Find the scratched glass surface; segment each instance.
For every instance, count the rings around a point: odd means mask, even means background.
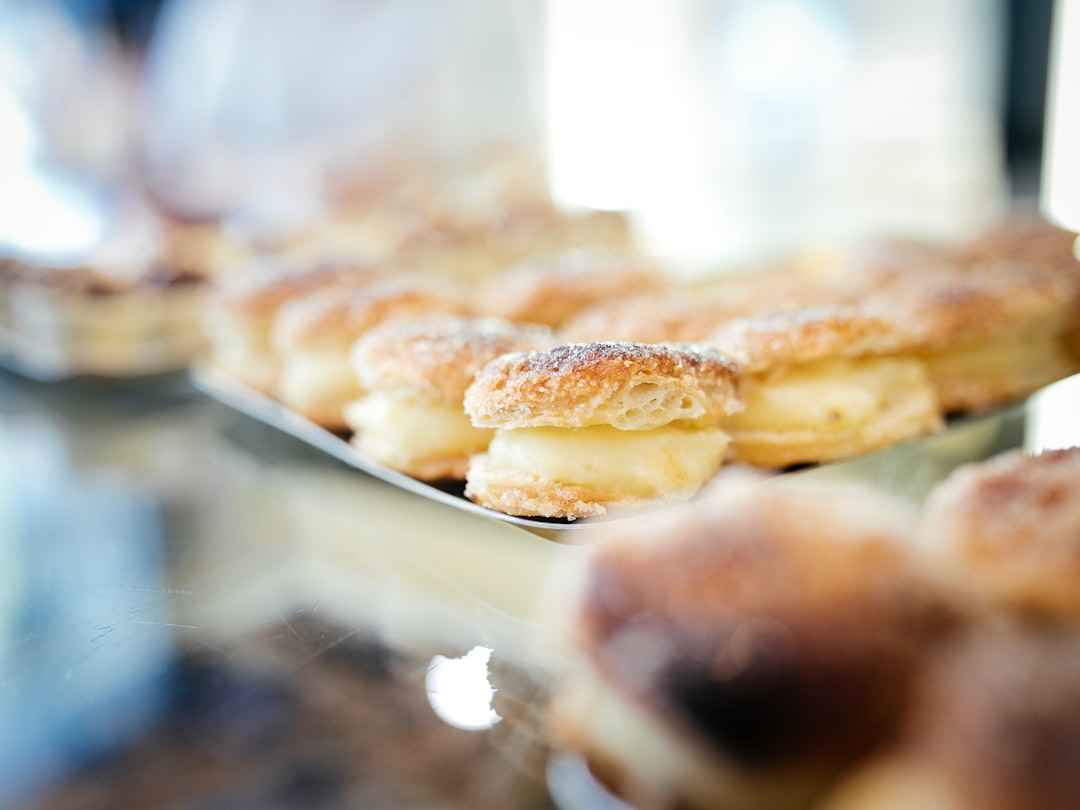
[[[394,491],[200,397],[179,377],[123,385],[79,381],[48,385],[0,375],[0,595],[0,806],[56,808],[116,807],[548,807],[541,715],[545,687],[530,671],[523,631],[530,626],[531,590],[517,588],[531,570],[543,570],[543,539],[487,521],[414,505]]]

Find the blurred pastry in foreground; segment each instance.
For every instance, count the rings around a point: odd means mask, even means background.
[[[484,314],[501,317],[518,322],[539,323],[557,327],[577,312],[595,303],[649,291],[657,291],[669,286],[670,282],[651,258],[632,251],[607,248],[577,248],[548,256],[534,258],[491,275],[478,284],[477,309]]]
[[[327,289],[346,289],[365,285],[380,276],[381,271],[368,264],[324,264],[297,270],[265,265],[252,266],[246,273],[223,279],[210,300],[203,324],[210,341],[210,360],[235,378],[264,393],[273,394],[280,372],[280,360],[271,343],[271,331],[279,310],[289,302],[318,290]]]
[[[350,352],[354,343],[370,329],[388,321],[438,313],[461,314],[468,310],[463,294],[455,285],[417,276],[401,276],[380,279],[355,289],[326,289],[295,299],[282,306],[272,326],[271,343],[282,364],[275,394],[283,404],[329,430],[346,430],[343,407],[363,394],[350,361]]]
[[[981,635],[955,648],[930,669],[909,728],[898,745],[856,768],[839,783],[820,810],[1070,810],[1080,807],[1080,638],[1074,634],[1024,634],[1002,631]]]
[[[912,273],[867,300],[866,306],[891,321],[907,335],[910,351],[924,363],[944,412],[984,410],[1013,400],[1076,371],[1079,363],[1066,352],[1064,338],[1074,298],[1074,284],[1069,278],[1024,264],[998,262],[946,273]]]
[[[727,358],[710,348],[680,344],[588,343],[564,345],[545,351],[507,354],[484,367],[465,394],[465,408],[475,427],[496,430],[487,452],[473,457],[468,469],[466,495],[484,506],[513,515],[576,518],[602,514],[617,508],[691,497],[720,467],[729,441],[717,423],[740,407],[735,369]]]
[[[551,332],[544,326],[523,326],[492,318],[473,319],[451,315],[392,321],[376,327],[359,339],[352,351],[352,366],[364,395],[344,408],[345,421],[355,433],[352,442],[372,459],[422,480],[464,479],[469,458],[487,447],[494,430],[474,427],[463,409],[463,397],[477,370],[504,353],[537,349],[552,344]]]
[[[745,408],[722,423],[732,439],[731,458],[753,465],[778,468],[800,463],[824,462],[874,451],[940,429],[941,416],[934,392],[920,361],[896,354],[905,341],[888,321],[852,308],[822,308],[790,311],[734,321],[714,332],[709,341],[734,360],[740,370]]]
[[[638,808],[804,808],[845,767],[887,739],[900,724],[927,656],[966,626],[969,607],[924,567],[911,548],[912,516],[903,505],[862,487],[795,491],[756,483],[707,495],[689,507],[607,527],[602,538],[558,581],[559,604],[544,605],[542,618],[556,657],[562,657],[549,718],[555,745],[582,755],[601,782]]]
[[[920,536],[932,553],[938,554],[958,568],[964,577],[994,602],[1024,614],[1080,620],[1080,447],[1046,452],[1032,456],[1015,450],[986,462],[961,467],[931,492],[923,514]]]

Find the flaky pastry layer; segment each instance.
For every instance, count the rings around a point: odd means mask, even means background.
[[[680,421],[694,421],[708,425],[739,409],[737,373],[731,361],[715,349],[694,344],[652,344],[614,342],[570,344],[548,350],[503,355],[480,370],[465,394],[465,409],[477,426],[508,429],[543,427],[577,428],[609,424],[624,430],[647,430]]]

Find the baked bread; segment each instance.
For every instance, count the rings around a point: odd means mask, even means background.
[[[345,422],[355,433],[352,441],[361,451],[381,463],[422,480],[464,479],[469,457],[486,448],[494,430],[474,427],[463,409],[464,394],[479,369],[502,354],[548,346],[552,341],[551,332],[544,326],[519,326],[504,320],[446,315],[388,322],[372,329],[357,341],[351,352],[352,367],[364,395],[344,409]]]
[[[951,413],[984,410],[1013,400],[1076,371],[1079,363],[1065,350],[1064,338],[1074,298],[1074,283],[1068,278],[1025,263],[995,262],[934,274],[912,273],[867,300],[867,307],[893,322],[908,338],[911,353],[923,362],[944,411]]]
[[[323,264],[300,269],[283,267],[263,263],[249,268],[247,272],[221,279],[209,303],[203,324],[210,341],[210,360],[237,379],[263,393],[274,394],[281,370],[279,358],[271,342],[271,331],[278,313],[287,303],[320,290],[357,288],[370,283],[382,274],[375,266],[364,264]]]
[[[352,345],[371,328],[391,320],[438,313],[465,313],[468,308],[461,292],[456,286],[417,276],[398,276],[380,279],[354,289],[324,289],[292,300],[281,307],[272,325],[271,344],[281,363],[281,373],[276,389],[277,398],[290,408],[327,429],[338,431],[347,430],[342,408],[363,394],[349,357]]]
[[[736,320],[715,331],[709,341],[735,361],[742,376],[743,410],[726,419],[723,426],[732,438],[731,455],[734,460],[758,466],[779,468],[795,464],[831,461],[880,449],[940,429],[941,417],[934,392],[919,360],[897,354],[907,338],[887,320],[851,307],[796,310]]]
[[[652,259],[640,253],[608,248],[578,248],[544,257],[531,259],[489,276],[480,283],[477,290],[478,311],[518,322],[545,324],[556,328],[579,311],[598,302],[668,287],[670,283]]]
[[[728,442],[717,423],[740,407],[734,368],[725,356],[709,348],[684,344],[587,343],[563,345],[546,351],[507,354],[484,367],[465,393],[465,409],[476,427],[496,430],[487,452],[473,457],[468,469],[466,495],[484,506],[513,515],[575,518],[603,514],[614,508],[692,496],[720,467]]]
[[[927,654],[966,626],[969,607],[921,565],[911,546],[912,515],[900,504],[859,486],[797,492],[759,483],[707,496],[688,507],[610,526],[585,557],[576,559],[557,591],[565,613],[552,603],[543,617],[561,660],[549,719],[555,744],[585,757],[595,775],[615,792],[640,808],[804,808],[842,769],[889,737],[901,723]]]
[[[988,461],[961,467],[931,492],[924,510],[920,536],[932,552],[940,555],[991,600],[1018,613],[1080,621],[1080,447],[1028,455],[1015,450]]]
[[[858,767],[836,786],[820,810],[1026,810],[1063,810],[1080,806],[1080,768],[1076,767],[1080,733],[1080,638],[1074,633],[1023,633],[1013,630],[982,633],[951,650],[929,669],[909,727],[900,743]]]

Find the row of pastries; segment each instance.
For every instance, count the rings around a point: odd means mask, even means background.
[[[464,479],[466,495],[483,505],[508,514],[575,519],[658,501],[692,497],[726,461],[773,469],[849,458],[939,430],[947,416],[1000,406],[1079,369],[1080,268],[1072,235],[1036,219],[1017,218],[965,244],[946,247],[897,242],[835,255],[809,253],[768,269],[693,283],[677,281],[652,258],[621,244],[549,252],[474,278],[407,271],[392,261],[324,263],[239,278],[220,290],[206,320],[215,364],[329,430],[350,436],[358,449],[376,461],[422,480]]]
[[[728,810],[1035,810],[1063,810],[1080,806],[1080,454],[1080,447],[1027,455],[1017,451],[961,468],[936,488],[920,511],[877,490],[851,484],[794,487],[780,479],[719,482],[691,507],[606,526],[600,538],[553,575],[537,617],[555,683],[547,714],[555,748],[584,760],[596,779],[637,808],[724,808]]]

